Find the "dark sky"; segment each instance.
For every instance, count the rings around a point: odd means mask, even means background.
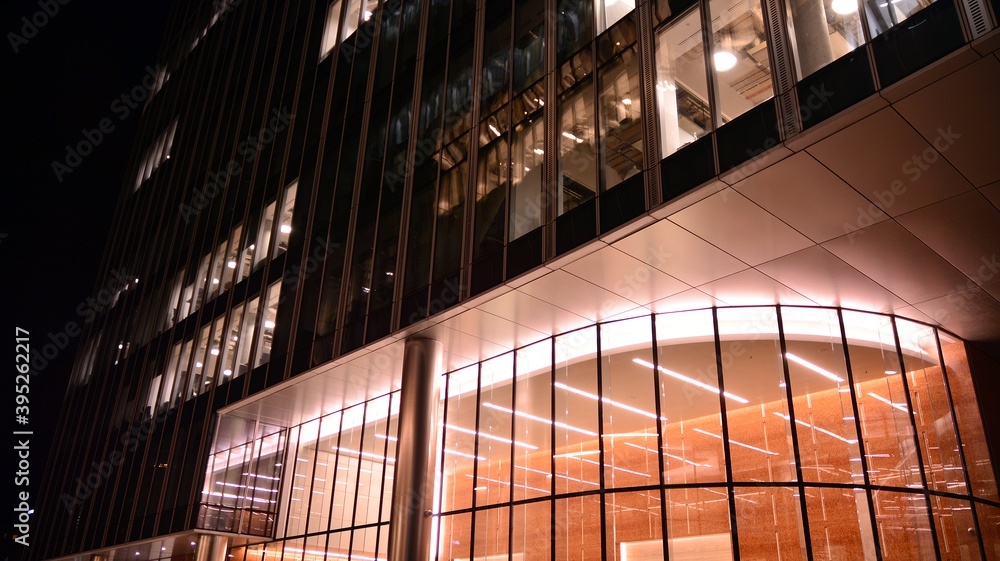
[[[25,549],[12,541],[15,512],[14,477],[17,466],[11,443],[12,431],[25,428],[14,424],[15,327],[29,329],[32,348],[39,349],[69,321],[81,321],[75,310],[94,289],[114,210],[141,117],[138,110],[123,120],[110,108],[115,99],[142,83],[146,67],[155,65],[170,5],[168,0],[4,0],[2,7],[2,87],[6,101],[3,105],[3,173],[0,209],[0,275],[2,279],[0,319],[7,336],[3,387],[0,394],[5,396],[3,484],[0,524],[3,534],[0,556],[13,560],[21,558]],[[31,375],[29,429],[34,431],[30,445],[30,506],[36,507],[48,455],[78,340],[71,336],[69,344],[44,371]],[[82,131],[94,129],[107,117],[116,125],[60,183],[52,169],[52,162],[66,159],[66,147],[86,140]],[[45,23],[29,38],[24,33],[23,17]],[[59,8],[55,16],[36,16],[46,3]],[[29,541],[39,544],[47,538],[38,534],[35,521]],[[11,39],[19,43],[15,54]],[[23,44],[12,33],[26,38]]]

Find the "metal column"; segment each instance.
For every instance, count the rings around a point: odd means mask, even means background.
[[[395,468],[395,486],[391,510],[392,526],[388,549],[390,561],[429,561],[431,517],[433,505],[434,473],[438,433],[438,406],[440,399],[440,384],[443,349],[441,342],[431,339],[415,338],[407,341],[404,350],[398,433],[398,447]]]

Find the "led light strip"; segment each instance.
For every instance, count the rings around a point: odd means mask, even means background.
[[[500,437],[489,434],[460,427],[448,424],[450,425],[441,425],[449,430],[453,430],[459,432],[472,435],[504,443],[522,447],[532,450],[538,450],[538,447],[529,444]]]
[[[720,393],[719,389],[715,387],[678,373],[669,370],[661,366],[657,366],[656,369],[665,374],[672,377],[716,394]],[[722,392],[723,396],[743,404],[749,404],[749,400],[735,395],[728,392]],[[651,369],[655,368],[653,364],[638,358],[633,358],[633,362]]]
[[[770,455],[778,456],[779,454],[776,452],[760,448],[747,444],[736,441],[732,439],[729,439],[729,443],[757,451]],[[694,428],[693,431],[715,438],[722,440],[723,438],[722,436],[711,433],[698,428]]]
[[[858,440],[853,440],[847,439],[830,431],[821,428],[797,419],[796,424],[810,428],[846,443],[850,444],[854,444],[858,443]],[[778,412],[773,412],[774,415],[789,421],[791,416],[781,414]]]
[[[599,435],[594,432],[569,425],[558,421],[554,421],[533,415],[520,411],[514,411],[508,408],[485,402],[483,406],[519,416],[540,422],[553,425],[557,427],[581,433],[589,436],[596,437]]]
[[[908,413],[909,411],[905,405],[895,403],[877,394],[868,391],[867,395],[875,399],[891,406],[903,412]]]
[[[844,383],[845,380],[831,372],[820,367],[814,364],[791,353],[786,352],[785,354],[786,358],[800,365],[837,383]]]
[[[599,399],[603,402],[638,414],[655,420],[667,421],[667,418],[661,416],[659,417],[647,411],[625,404],[612,400],[606,397],[600,398],[598,396],[570,386],[560,382],[555,382],[554,387],[565,390],[575,394],[589,398],[595,401]]]

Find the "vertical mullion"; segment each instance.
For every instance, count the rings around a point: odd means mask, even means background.
[[[929,491],[924,465],[923,455],[921,449],[920,434],[917,428],[914,409],[909,389],[906,370],[897,328],[895,315],[889,317],[893,333],[894,344],[898,362],[903,394],[907,404],[907,415],[910,421],[913,432],[913,443],[922,485],[927,512],[930,532],[936,557],[940,558],[940,547],[934,525],[934,513]]]
[[[721,351],[721,341],[719,333],[718,308],[713,305],[712,309],[718,388],[719,386],[720,414],[726,463],[727,490],[728,495],[733,555],[733,561],[740,561],[739,541],[735,503],[735,492],[731,462],[731,456],[729,440],[729,434],[723,372],[723,365]]]
[[[877,561],[882,561],[882,556],[877,523],[872,495],[872,487],[869,474],[867,457],[865,451],[865,440],[862,429],[860,412],[856,394],[852,367],[842,309],[837,308],[837,313],[841,339],[849,387],[856,434],[858,438],[858,445],[865,495],[868,507],[873,542]]]
[[[352,508],[351,527],[351,533],[349,549],[349,554],[353,555],[354,540],[356,523],[357,507],[359,500],[360,480],[360,476],[364,454],[363,448],[365,441],[365,434],[367,422],[368,408],[372,401],[368,400],[361,405],[362,409],[362,421],[360,427],[361,433],[358,448],[358,467],[355,482],[354,503]],[[343,415],[340,420],[343,424]],[[331,509],[333,501],[331,496]],[[345,509],[347,508],[345,498]],[[377,543],[377,532],[376,534],[376,545]],[[383,463],[385,462],[385,458],[383,458]]]
[[[379,528],[382,524],[382,519],[385,491],[385,485],[386,481],[385,476],[386,470],[388,463],[388,445],[391,436],[389,428],[391,424],[391,412],[393,397],[398,392],[393,392],[389,394],[389,401],[387,411],[385,434],[385,443],[383,446],[382,481],[380,485],[378,512],[376,519],[376,523]],[[378,549],[381,539],[381,531],[376,533],[376,545],[375,550],[377,555]],[[393,479],[395,482],[395,475]]]
[[[511,559],[513,544],[513,532],[514,508],[512,504],[514,497],[513,491],[516,479],[515,461],[515,447],[514,442],[516,438],[515,423],[517,407],[516,397],[517,375],[517,352],[512,350],[512,371],[511,398],[510,439],[510,483],[509,487],[508,514],[507,558]],[[527,481],[524,488],[527,492]]]
[[[659,374],[659,356],[658,341],[656,329],[656,314],[650,314],[653,369],[653,377],[655,389],[654,396],[657,436],[658,447],[657,452],[657,459],[659,470],[659,492],[661,503],[661,536],[664,559],[669,561],[669,545],[667,519],[669,513],[665,487],[666,483],[664,476],[665,468],[663,456],[665,446],[661,420],[663,416],[661,400],[661,384]]]
[[[607,561],[607,518],[606,498],[608,494],[606,484],[605,470],[606,464],[606,457],[604,441],[604,424],[603,391],[601,329],[601,324],[597,323],[595,327],[596,351],[595,355],[596,363],[598,424],[599,466],[599,472],[600,523],[602,560]]]
[[[447,424],[447,419],[449,410],[448,403],[448,397],[450,393],[451,374],[445,375],[444,400],[444,404],[442,418],[442,424],[443,430],[441,436],[438,440],[441,444],[441,448],[439,452],[438,481],[444,480],[446,438],[448,433]],[[442,513],[440,512],[443,501],[443,491],[444,485],[442,484],[439,489],[435,490],[437,494],[437,508],[438,512],[434,514],[438,517],[438,535],[432,535],[431,540],[438,540],[437,555],[440,558],[440,535],[443,531],[441,522],[443,518]],[[401,489],[395,489],[395,483],[396,479],[394,476],[394,493],[404,491]],[[397,436],[397,457],[398,455],[398,443],[399,441]],[[397,426],[397,434],[399,434],[398,425]]]
[[[481,415],[482,379],[482,361],[476,364],[477,374],[476,403],[475,410],[475,431],[473,453],[473,487],[471,501],[470,532],[470,559],[475,559],[475,546],[476,512],[478,504],[476,491],[475,489],[478,485],[479,449],[479,438]]]
[[[804,544],[807,554],[808,561],[813,561],[812,544],[808,521],[808,507],[806,499],[804,480],[801,465],[792,390],[791,386],[783,321],[780,303],[774,309],[777,317],[778,335],[786,397],[788,405],[789,423],[792,438],[796,477],[798,482],[799,498]]]
[[[550,458],[550,470],[551,476],[550,480],[551,494],[549,498],[550,510],[550,559],[556,560],[557,521],[556,516],[556,477],[555,461],[556,439],[555,413],[556,409],[555,380],[556,356],[555,337],[550,337],[550,378],[549,382],[550,404],[550,432],[551,442],[549,454]]]
[[[932,327],[938,352],[938,356],[950,417],[955,431],[956,443],[962,465],[967,492],[970,499],[971,510],[980,553],[981,559],[987,559],[984,542],[981,531],[978,513],[972,500],[973,490],[963,446],[959,427],[955,410],[953,398],[948,378],[938,328]]]

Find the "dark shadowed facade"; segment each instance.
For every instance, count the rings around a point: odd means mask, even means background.
[[[997,0],[326,0],[177,1],[97,285],[106,304],[84,333],[33,531],[32,559],[254,561],[384,560],[780,560],[1000,559],[1000,511],[995,468],[1000,441],[996,341],[1000,340],[1000,68]]]

